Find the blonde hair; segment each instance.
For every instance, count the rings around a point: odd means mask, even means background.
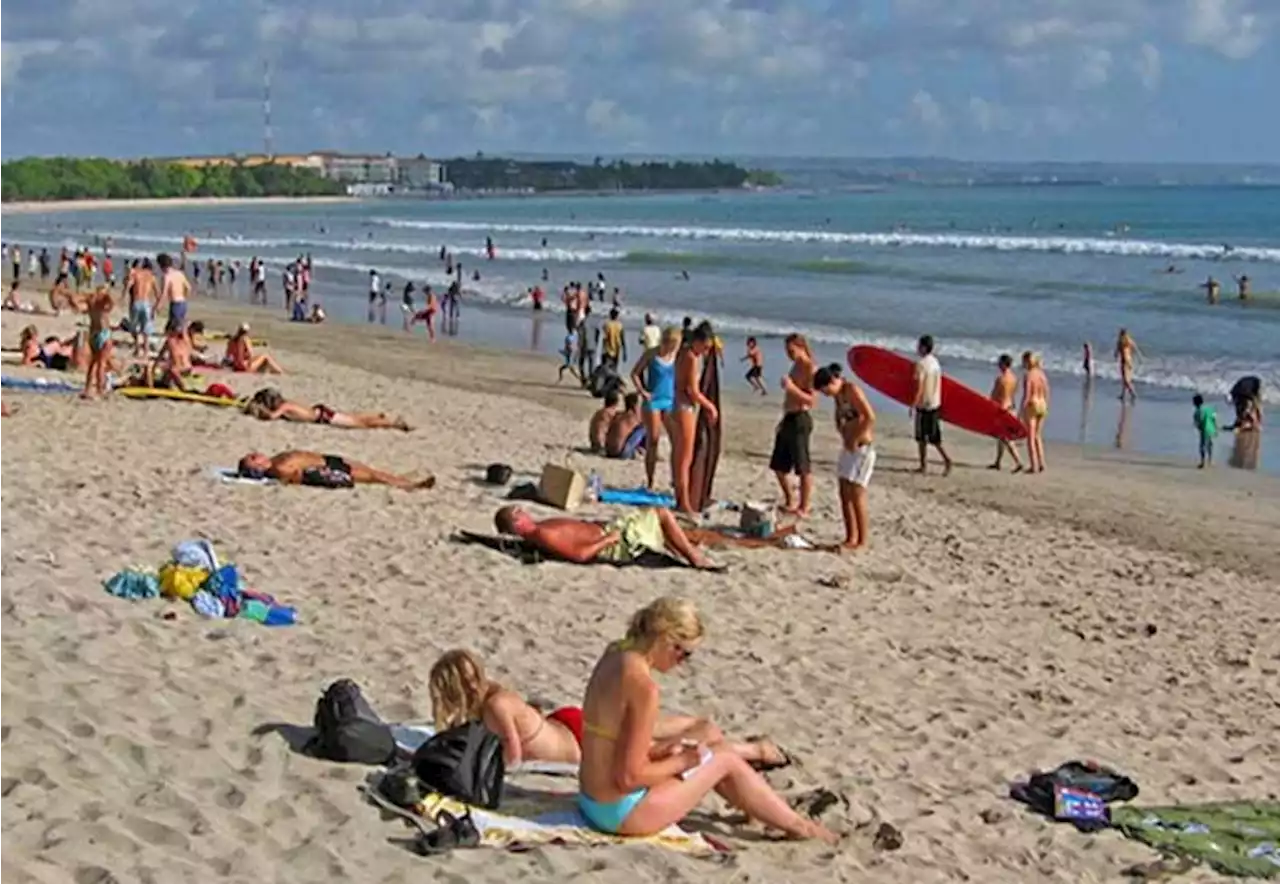
[[[792,345],[802,350],[807,358],[812,362],[813,356],[811,348],[807,339],[804,335],[797,333],[790,333],[784,340],[784,345]]]
[[[662,333],[662,344],[679,346],[683,340],[683,333],[681,329],[675,326],[667,326]]]
[[[701,639],[705,632],[704,624],[693,602],[678,597],[664,596],[655,600],[632,616],[625,638],[626,645],[638,651],[646,651],[653,647],[659,639],[666,637],[676,642],[693,642]]]
[[[485,701],[501,687],[487,679],[482,662],[468,650],[455,649],[444,653],[432,667],[429,677],[429,690],[433,707],[433,718],[437,730],[443,730],[482,719]]]
[[[30,340],[35,339],[38,335],[38,331],[36,325],[28,325],[21,330],[20,337],[20,343],[24,346]]]
[[[1042,361],[1040,354],[1034,351],[1029,350],[1022,353],[1022,358],[1025,364],[1030,368],[1040,368]]]

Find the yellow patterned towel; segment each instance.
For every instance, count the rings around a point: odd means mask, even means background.
[[[460,802],[436,793],[429,794],[417,807],[418,813],[427,820],[433,820],[441,810],[458,816],[470,810],[484,846],[508,849],[528,848],[548,845],[593,846],[644,843],[655,845],[693,856],[708,856],[729,852],[726,844],[709,840],[701,834],[688,832],[674,825],[656,835],[645,837],[628,837],[602,833],[589,827],[577,808],[575,794],[522,791],[511,789],[503,800],[503,812],[472,808]]]

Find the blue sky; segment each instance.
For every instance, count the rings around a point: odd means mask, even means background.
[[[54,154],[156,155],[261,150],[263,59],[272,63],[275,143],[280,152],[323,148],[448,156],[480,150],[592,154],[645,152],[738,155],[868,156],[932,154],[971,159],[1262,162],[1279,157],[1280,0],[361,0],[191,0],[175,5],[159,0],[9,0],[3,16],[3,155]]]

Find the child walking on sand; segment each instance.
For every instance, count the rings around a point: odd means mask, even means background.
[[[91,356],[87,369],[85,385],[82,398],[105,395],[107,367],[110,361],[113,347],[109,317],[114,305],[110,291],[105,287],[100,287],[90,295],[87,301],[87,308],[89,319],[89,340]]]
[[[574,363],[579,337],[577,331],[569,331],[565,337],[561,353],[563,360],[558,372],[557,384],[562,380],[566,371],[581,381],[581,377],[575,368]]]
[[[761,395],[767,395],[767,389],[762,380],[764,359],[755,337],[747,337],[745,354],[741,361],[748,362],[750,366],[745,377],[753,390]]]
[[[1199,434],[1199,451],[1200,459],[1198,468],[1202,469],[1212,464],[1213,446],[1213,441],[1218,432],[1216,411],[1213,406],[1207,405],[1202,395],[1196,393],[1193,397],[1193,423]]]

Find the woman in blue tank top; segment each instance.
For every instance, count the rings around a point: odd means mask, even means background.
[[[646,431],[645,448],[645,464],[648,489],[653,489],[658,455],[659,440],[669,414],[675,408],[675,365],[682,338],[680,329],[669,327],[664,330],[660,346],[645,353],[636,364],[631,373],[633,383],[644,401],[643,416]]]

